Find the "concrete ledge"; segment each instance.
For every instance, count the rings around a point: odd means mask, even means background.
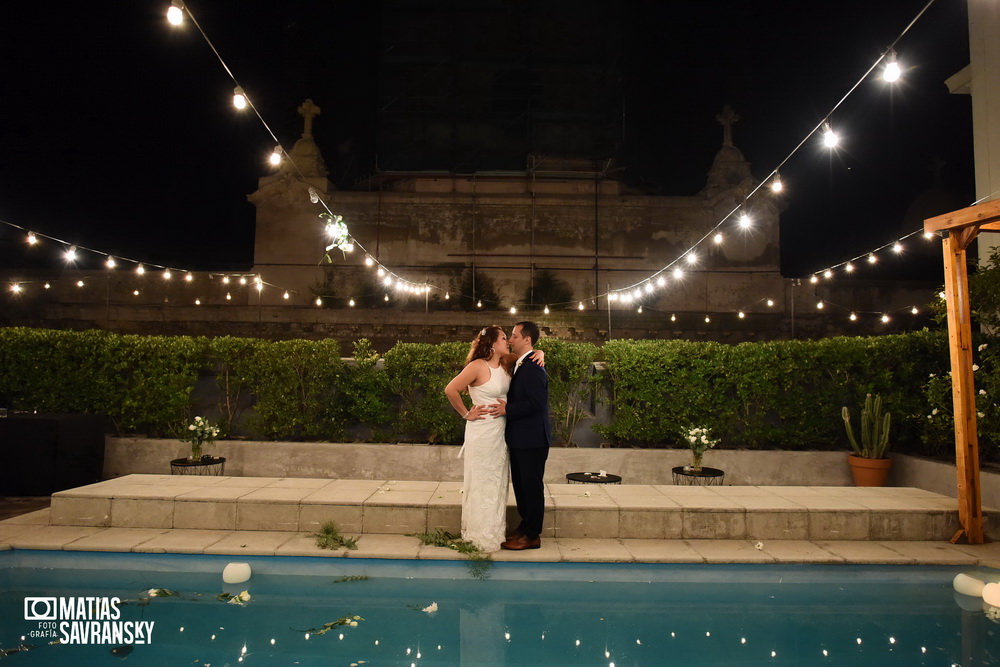
[[[546,484],[547,506],[545,537],[601,539],[849,540],[905,541],[910,540],[948,540],[960,527],[954,501],[933,492],[913,488],[789,487],[777,486],[699,487],[656,485],[606,485]],[[135,474],[53,494],[50,523],[63,526],[230,531],[315,532],[325,521],[335,521],[345,533],[401,535],[438,530],[459,534],[462,502],[459,485],[453,482],[216,477],[199,479],[198,487],[190,486],[185,476]],[[997,512],[987,512],[987,533],[996,524]],[[509,522],[515,518],[512,493],[508,505]]]

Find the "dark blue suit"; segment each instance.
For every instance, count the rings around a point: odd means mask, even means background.
[[[538,537],[542,529],[544,510],[544,487],[543,480],[546,460],[551,442],[551,429],[548,404],[548,379],[544,369],[533,362],[530,354],[514,372],[507,395],[505,438],[510,454],[511,477],[518,511],[521,517],[520,532],[530,538]]]

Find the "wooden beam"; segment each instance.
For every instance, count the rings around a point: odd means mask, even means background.
[[[978,446],[972,349],[971,318],[966,261],[966,248],[976,236],[974,226],[970,234],[961,228],[951,232],[943,239],[943,247],[950,357],[951,361],[955,436],[958,507],[962,530],[951,539],[955,542],[964,534],[969,544],[982,544],[984,540],[981,501]],[[925,226],[934,219],[925,221]]]
[[[977,225],[981,230],[994,231],[1000,231],[1000,199],[990,201],[924,220],[924,231],[933,233]]]

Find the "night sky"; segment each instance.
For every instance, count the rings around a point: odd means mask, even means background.
[[[5,7],[0,27],[0,219],[70,242],[146,262],[195,269],[246,269],[252,264],[254,209],[245,198],[270,171],[264,160],[275,144],[255,116],[231,109],[232,82],[196,29],[172,30],[163,17],[169,2],[149,0],[94,4],[58,0]],[[682,2],[630,0],[622,5],[622,49],[615,57],[621,66],[625,133],[618,157],[631,183],[665,195],[692,195],[700,190],[723,133],[714,116],[728,103],[740,114],[733,138],[761,179],[777,166],[842,97],[926,4],[925,0],[846,1],[824,5],[798,0]],[[949,95],[943,81],[969,62],[965,1],[938,0],[895,48],[906,75],[894,88],[874,79],[863,82],[832,118],[844,138],[842,147],[830,155],[811,139],[780,171],[787,190],[782,225],[783,274],[796,277],[850,258],[909,232],[902,221],[913,201],[933,186],[932,164],[942,162],[940,200],[966,206],[973,201],[971,106],[969,97]],[[187,4],[281,142],[290,149],[302,130],[296,106],[308,96],[324,109],[315,124],[316,139],[333,174],[347,179],[371,169],[374,159],[380,45],[378,4],[309,0],[255,1],[191,0]],[[5,262],[23,261],[9,251],[15,231],[0,224],[0,247],[6,247]],[[900,266],[900,278],[913,272]]]

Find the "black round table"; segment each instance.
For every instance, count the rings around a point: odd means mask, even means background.
[[[708,467],[702,467],[696,470],[686,466],[672,467],[673,485],[701,485],[705,486],[710,485],[723,485],[724,475],[724,471],[720,469]]]
[[[175,459],[170,462],[172,475],[224,476],[224,466],[226,461],[226,457],[214,457],[205,455],[200,459],[192,460],[188,458],[183,458]]]
[[[602,475],[600,472],[576,472],[567,474],[566,478],[569,483],[586,484],[586,483],[605,484],[613,484],[620,485],[622,480],[620,476],[606,473]]]

